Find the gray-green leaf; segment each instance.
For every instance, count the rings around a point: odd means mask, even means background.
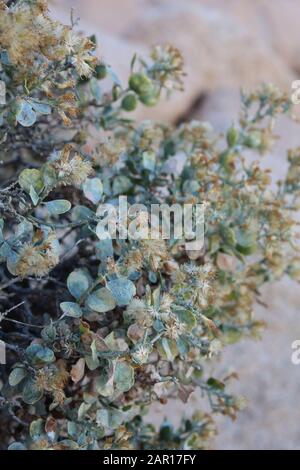
[[[24,451],[27,450],[25,446],[21,443],[19,442],[15,442],[9,445],[8,450],[20,451]]]
[[[23,401],[27,404],[31,405],[35,403],[41,399],[43,395],[43,390],[39,388],[35,381],[33,379],[29,379],[26,383],[23,389],[22,396]]]
[[[31,99],[29,102],[32,107],[37,113],[45,115],[51,114],[51,107],[49,104],[41,102],[34,100]]]
[[[16,120],[24,127],[29,127],[33,125],[36,121],[37,116],[36,113],[30,104],[26,101],[22,100],[19,105],[19,107],[16,116]]]
[[[70,273],[70,274],[67,279],[67,283],[68,289],[72,296],[76,298],[77,300],[88,290],[92,283],[92,279],[90,275],[86,270],[82,269],[77,269]]]
[[[27,371],[25,368],[21,367],[17,367],[13,369],[9,376],[9,385],[13,387],[19,384],[27,375]]]
[[[71,207],[71,203],[67,200],[61,199],[57,199],[59,200],[55,200],[44,203],[47,209],[51,215],[57,215],[65,213],[69,211]]]
[[[30,437],[35,441],[39,440],[43,434],[44,433],[43,420],[44,419],[39,418],[39,419],[32,421],[29,428]]]
[[[113,194],[116,195],[120,194],[124,194],[129,191],[129,190],[132,186],[132,182],[131,181],[127,176],[123,175],[119,175],[115,177],[113,181]]]
[[[83,312],[78,304],[73,302],[62,302],[60,305],[60,307],[64,314],[67,316],[75,318],[79,318],[81,317]]]
[[[29,361],[34,365],[51,363],[55,360],[55,356],[53,352],[50,348],[44,346],[38,343],[32,343],[26,350],[26,355]]]
[[[125,416],[123,415],[125,414],[120,411],[115,409],[102,409],[97,411],[97,413],[96,420],[98,425],[103,427],[106,429],[116,429],[121,426],[121,425],[124,421]]]
[[[118,362],[116,365],[114,376],[114,380],[116,388],[119,392],[126,392],[130,390],[134,384],[134,370],[132,366],[125,362]]]
[[[89,178],[84,182],[82,187],[85,197],[91,201],[95,204],[97,204],[101,199],[103,192],[103,186],[102,182],[100,178]]]
[[[19,184],[23,190],[27,192],[29,195],[31,187],[33,187],[36,193],[39,194],[43,188],[44,185],[41,173],[38,169],[24,169],[20,174],[18,180]]]
[[[95,311],[101,313],[107,312],[114,309],[116,305],[116,304],[115,300],[112,294],[107,288],[103,287],[102,287],[88,296],[86,303],[86,304],[90,309]]]
[[[108,289],[110,290],[113,296],[116,301],[118,306],[124,306],[128,305],[136,293],[136,288],[133,282],[126,278],[119,278],[109,281],[107,284]]]
[[[29,194],[32,201],[35,207],[36,205],[37,207],[37,205],[39,201],[39,197],[36,191],[32,185],[31,184]]]

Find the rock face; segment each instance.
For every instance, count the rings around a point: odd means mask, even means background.
[[[68,22],[68,10],[72,5],[82,19],[80,27],[88,33],[96,33],[99,39],[100,53],[112,66],[123,80],[127,78],[130,60],[134,52],[145,54],[152,44],[170,42],[182,50],[185,58],[187,75],[185,92],[180,93],[153,109],[140,108],[136,117],[142,118],[149,117],[173,122],[185,117],[210,121],[221,133],[238,116],[239,104],[239,88],[253,87],[259,83],[271,81],[287,91],[291,90],[291,82],[300,77],[299,30],[300,4],[299,0],[179,0],[97,0],[64,0],[53,6],[59,16]],[[240,379],[235,386],[237,392],[248,398],[249,406],[233,424],[227,419],[219,419],[220,433],[214,445],[219,449],[300,449],[300,411],[297,400],[300,383],[300,368],[291,363],[291,343],[296,339],[300,339],[299,298],[299,287],[285,278],[281,283],[265,288],[264,299],[269,306],[268,311],[257,306],[257,315],[267,321],[269,327],[263,336],[263,341],[258,343],[249,341],[226,348],[223,364],[232,364],[239,374]],[[284,169],[284,154],[287,148],[300,145],[299,127],[283,118],[276,127],[282,139],[277,143],[273,152],[265,158],[265,166],[271,167],[276,178],[280,177]],[[162,416],[174,416],[174,421],[179,420],[181,404],[170,403],[165,407],[155,406],[151,418],[154,422],[161,422]],[[188,406],[190,410],[195,409],[199,403],[199,397],[192,396]]]
[[[268,305],[268,310],[257,307],[257,315],[267,321],[268,327],[260,342],[246,341],[228,348],[223,357],[222,362],[234,365],[239,377],[235,385],[235,391],[239,394],[246,396],[248,400],[248,407],[239,416],[236,422],[232,423],[229,419],[221,420],[219,428],[219,434],[215,443],[216,448],[229,449],[300,449],[300,439],[298,395],[300,383],[300,367],[291,363],[291,345],[294,340],[300,338],[299,303],[299,288],[288,280],[284,280],[265,289],[264,298]]]
[[[253,0],[249,2],[213,0],[174,0],[167,2],[160,0],[103,0],[100,7],[98,0],[88,0],[84,2],[77,0],[64,0],[64,6],[73,5],[84,21],[80,23],[83,28],[97,33],[99,39],[100,51],[122,77],[128,76],[128,56],[132,55],[133,51],[144,52],[153,44],[171,42],[183,52],[185,58],[187,74],[185,92],[175,96],[168,102],[164,102],[153,110],[140,110],[139,117],[159,116],[161,120],[175,120],[186,114],[199,97],[208,91],[226,87],[252,87],[263,81],[271,81],[289,91],[292,80],[296,78],[296,70],[300,67],[297,49],[297,21],[300,11],[300,4],[295,0]]]
[[[300,6],[298,0],[276,0],[271,2],[268,0],[253,0],[250,2],[242,2],[238,0],[228,0],[225,2],[218,0],[204,0],[202,3],[219,9],[228,13],[253,34],[264,42],[292,69],[299,70],[300,61],[298,45],[299,27],[298,17],[299,17]]]
[[[135,20],[133,27],[128,28],[126,35],[129,39],[137,41],[143,39],[143,44],[150,45],[157,42],[171,42],[181,50],[185,58],[187,71],[186,90],[183,96],[178,96],[173,99],[168,110],[175,118],[180,115],[182,107],[189,107],[198,96],[209,91],[228,86],[241,87],[251,87],[262,81],[273,81],[283,88],[289,86],[291,81],[291,74],[281,57],[260,37],[255,35],[229,13],[227,9],[223,11],[200,2],[172,2],[167,4],[150,8],[145,21],[141,22]]]

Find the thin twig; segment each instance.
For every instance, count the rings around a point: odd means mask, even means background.
[[[0,312],[0,322],[11,312],[16,309],[20,306],[24,304],[26,302],[24,301],[23,301],[18,304],[12,307],[4,312]],[[7,321],[9,320],[7,319],[6,319]]]

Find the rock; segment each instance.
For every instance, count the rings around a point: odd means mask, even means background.
[[[187,74],[184,93],[176,93],[168,102],[165,98],[155,109],[139,107],[138,117],[153,117],[168,121],[176,121],[190,109],[198,98],[208,91],[226,87],[252,87],[262,81],[271,81],[283,88],[290,89],[291,83],[296,77],[287,65],[284,57],[280,55],[278,47],[272,47],[272,39],[275,33],[266,36],[265,29],[259,26],[260,9],[255,10],[255,5],[266,3],[258,0],[249,3],[254,4],[252,9],[243,2],[243,9],[236,0],[230,0],[230,8],[225,7],[224,2],[219,1],[207,2],[174,0],[168,3],[145,0],[113,0],[101,2],[101,9],[97,0],[90,0],[84,3],[77,1],[78,14],[84,18],[85,22],[81,22],[81,28],[89,32],[95,32],[99,38],[100,52],[123,78],[128,75],[129,62],[134,52],[146,52],[153,44],[170,42],[181,50],[185,58]],[[250,21],[246,21],[250,14]]]
[[[162,119],[168,119],[168,116],[180,117],[184,110],[189,108],[200,95],[208,91],[226,87],[252,87],[263,81],[271,81],[283,88],[289,89],[293,76],[281,57],[274,52],[259,36],[255,36],[242,25],[228,12],[224,13],[221,9],[203,5],[198,2],[176,2],[165,4],[158,3],[148,7],[144,15],[143,21],[138,21],[129,27],[124,37],[149,46],[154,43],[171,42],[182,51],[185,58],[187,74],[186,85],[186,91],[173,97],[169,105],[163,103],[156,109],[150,111],[149,116],[158,113]]]
[[[239,0],[228,0],[225,2],[221,0],[204,0],[203,4],[217,8],[226,13],[231,15],[250,32],[254,35],[261,38],[291,69],[299,71],[300,65],[299,46],[298,48],[300,4],[297,0],[274,0],[271,2],[268,0],[251,0],[251,2],[242,2]]]
[[[298,392],[300,385],[300,371],[299,366],[293,365],[291,361],[292,350],[291,345],[295,339],[300,339],[299,302],[297,285],[286,279],[264,289],[264,300],[268,305],[268,311],[257,305],[256,310],[257,316],[267,321],[268,326],[262,337],[262,341],[256,342],[248,340],[227,348],[222,358],[222,364],[233,364],[239,376],[239,380],[234,384],[234,392],[247,398],[248,402],[247,408],[241,412],[234,423],[228,418],[219,419],[219,433],[214,446],[219,449],[296,449],[300,448]]]
[[[300,77],[300,58],[298,40],[300,5],[299,0],[252,0],[248,2],[239,0],[178,0],[166,2],[154,0],[66,0],[55,7],[59,17],[69,22],[68,8],[73,4],[82,18],[79,26],[89,34],[96,33],[100,44],[100,54],[108,61],[123,80],[127,80],[130,61],[134,51],[145,55],[152,44],[170,42],[181,49],[184,55],[188,74],[184,93],[176,93],[169,102],[165,100],[152,110],[141,106],[137,114],[138,118],[151,117],[174,122],[184,117],[209,121],[218,132],[224,132],[239,117],[239,88],[254,88],[258,83],[271,81],[289,92],[293,80]],[[294,282],[285,279],[279,283],[265,287],[263,299],[269,306],[268,311],[256,305],[256,316],[267,321],[268,327],[261,342],[246,341],[226,348],[220,367],[225,364],[233,365],[239,374],[239,379],[234,386],[234,391],[247,397],[249,403],[248,408],[239,415],[235,423],[224,417],[218,418],[220,432],[213,447],[220,449],[300,449],[298,392],[300,384],[299,368],[291,363],[291,343],[300,337],[299,306],[299,289]],[[286,149],[299,145],[299,127],[283,116],[277,124],[276,131],[281,137],[270,154],[263,158],[263,166],[272,168],[275,180],[281,177],[286,166],[285,159]],[[172,418],[177,425],[182,413],[190,414],[198,408],[207,406],[198,395],[193,394],[187,405],[170,400],[166,406],[155,404],[148,419],[159,425],[165,415]],[[295,110],[300,112],[300,106]]]

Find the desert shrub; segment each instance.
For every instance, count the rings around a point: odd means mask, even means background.
[[[0,131],[1,152],[0,225],[1,324],[0,337],[6,344],[6,366],[1,368],[1,442],[4,447],[40,449],[75,449],[160,448],[205,449],[215,432],[212,416],[218,412],[235,418],[245,399],[231,395],[227,386],[233,374],[216,377],[209,375],[210,360],[221,353],[223,347],[246,336],[258,337],[264,324],[254,318],[253,306],[259,299],[261,286],[286,274],[299,279],[299,262],[295,240],[295,216],[299,203],[300,150],[289,151],[287,175],[276,185],[272,187],[270,172],[262,169],[259,162],[244,157],[247,150],[261,155],[271,149],[274,140],[273,127],[277,115],[291,111],[289,99],[274,86],[265,84],[255,92],[242,95],[241,119],[224,136],[216,135],[209,124],[195,121],[175,126],[148,121],[136,122],[128,114],[140,104],[152,107],[162,95],[181,90],[184,78],[182,57],[179,51],[170,45],[154,48],[148,59],[133,57],[127,85],[121,83],[109,65],[95,58],[95,40],[76,33],[76,20],[69,27],[50,19],[45,0],[21,0],[13,2],[0,2]],[[129,204],[205,204],[205,246],[200,249],[188,249],[184,239],[103,239],[101,235],[99,203],[116,203],[120,195],[128,197]],[[145,418],[151,403],[176,398],[186,403],[191,393],[199,388],[210,404],[211,412],[197,410],[176,429],[165,421],[157,431]],[[143,219],[142,214],[136,221],[138,229]]]

